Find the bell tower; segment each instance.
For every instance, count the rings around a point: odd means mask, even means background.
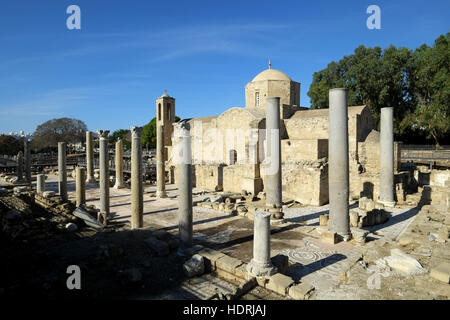
[[[163,125],[164,137],[164,146],[171,146],[172,144],[173,123],[175,122],[175,98],[169,96],[165,90],[164,94],[160,97],[156,99],[156,122],[157,126]]]

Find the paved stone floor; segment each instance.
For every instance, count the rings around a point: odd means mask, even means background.
[[[286,223],[280,225],[272,226],[271,246],[273,255],[280,253],[285,254],[289,257],[290,264],[289,275],[298,281],[305,281],[315,286],[318,298],[328,298],[339,297],[335,290],[339,283],[339,273],[347,263],[361,256],[364,247],[353,242],[341,242],[335,245],[331,245],[323,243],[317,230],[320,215],[328,213],[328,205],[318,207],[310,206],[284,207]],[[234,216],[210,209],[198,207],[194,207],[194,241],[204,245],[221,251],[229,255],[247,262],[252,259],[252,249],[253,221],[238,216]],[[176,234],[178,219],[176,191],[176,185],[167,185],[168,198],[162,199],[154,198],[155,186],[145,186],[144,195],[144,226],[160,227]],[[414,219],[419,209],[410,207],[387,209],[391,216],[387,223],[366,228],[371,232],[368,241],[395,241]],[[130,199],[131,193],[129,189],[116,189],[110,188],[110,195],[111,213],[115,221],[129,221],[131,204]],[[98,185],[91,184],[87,185],[87,203],[99,207],[99,192]],[[57,191],[56,176],[48,176],[46,189]],[[75,194],[75,181],[69,177],[68,188],[69,199],[74,200]],[[194,189],[194,201],[201,201],[210,196]],[[350,287],[340,293],[351,299],[354,289]],[[368,275],[366,271],[366,278],[361,280],[364,288]],[[357,204],[351,203],[349,208],[356,208]]]

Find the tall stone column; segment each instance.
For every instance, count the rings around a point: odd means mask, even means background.
[[[347,90],[343,88],[336,88],[329,91],[329,151],[328,155],[329,161],[328,168],[329,190],[329,204],[330,208],[329,215],[330,218],[329,229],[335,232],[346,240],[348,239],[350,234],[349,217],[349,207],[348,203],[349,197],[349,165],[348,142],[348,118],[347,95]]]
[[[393,107],[385,107],[381,108],[380,131],[380,193],[379,202],[389,207],[393,207],[395,205],[394,190],[394,149],[393,126]]]
[[[36,192],[38,195],[42,195],[45,190],[45,174],[39,174],[37,175],[36,184]]]
[[[266,196],[266,205],[273,208],[278,208],[279,210],[275,211],[274,218],[278,219],[283,217],[283,213],[281,211],[282,206],[281,159],[280,123],[280,97],[267,97],[266,102],[266,152],[265,167],[264,169],[266,178],[265,182]]]
[[[121,139],[120,139],[116,142],[115,149],[115,178],[116,178],[114,187],[115,189],[119,189],[124,187],[123,176],[123,143]]]
[[[165,154],[164,149],[165,151],[164,142],[164,129],[163,125],[157,125],[157,146],[156,150],[157,154],[156,153],[157,163],[157,187],[156,196],[160,198],[164,198],[168,196],[167,195],[165,189]]]
[[[17,182],[23,182],[23,164],[24,166],[23,152],[21,151],[19,151],[17,155]]]
[[[109,130],[98,130],[97,132],[99,136],[99,149],[100,183],[100,213],[104,220],[103,223],[105,224],[110,212],[109,201],[109,165],[108,139]]]
[[[66,158],[66,142],[58,142],[58,187],[59,193],[61,197],[64,201],[68,199],[67,192],[67,179]]]
[[[143,180],[142,147],[141,139],[142,127],[137,127],[133,126],[131,129],[132,139],[131,162],[131,228],[134,229],[143,227]]]
[[[94,177],[94,158],[93,141],[92,132],[90,131],[86,131],[86,162],[87,178],[86,182],[89,183],[95,183],[96,181]]]
[[[271,262],[270,249],[270,212],[262,212],[256,211],[254,217],[254,230],[253,253],[253,258],[247,266],[247,270],[251,275],[256,276],[269,276],[273,274],[278,270],[273,266]]]
[[[24,167],[25,175],[25,180],[26,182],[31,184],[31,156],[30,141],[25,136],[24,143],[24,159],[25,169]]]
[[[86,202],[85,192],[86,176],[86,169],[82,167],[76,167],[76,206],[79,207],[80,205],[84,205]]]
[[[178,252],[179,255],[187,255],[192,246],[193,232],[193,220],[192,197],[192,164],[191,145],[190,128],[189,123],[185,121],[182,121],[174,124],[174,137],[176,142],[176,146],[174,156],[174,160],[177,166],[178,179],[177,180],[178,184],[179,222],[179,234],[181,242]]]

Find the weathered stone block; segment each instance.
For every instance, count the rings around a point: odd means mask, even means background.
[[[351,210],[349,214],[350,216],[350,227],[358,227],[359,220],[359,216],[357,211],[353,210]]]
[[[321,235],[321,238],[323,242],[330,244],[334,244],[338,242],[337,233],[332,231],[326,230],[324,230]]]
[[[448,284],[450,283],[450,263],[448,262],[443,262],[438,265],[430,270],[430,277]]]
[[[269,280],[266,286],[266,288],[275,292],[281,295],[285,295],[288,293],[289,287],[291,287],[294,283],[294,281],[288,276],[284,275],[280,273],[277,273],[269,278]]]
[[[328,214],[324,214],[319,216],[319,225],[322,226],[327,226],[329,221],[329,216]]]
[[[438,238],[442,239],[443,240],[448,240],[450,237],[450,232],[449,227],[445,226],[443,226],[439,229],[438,234]]]
[[[226,255],[223,255],[223,256],[217,259],[216,262],[216,267],[219,269],[223,270],[232,274],[235,274],[235,269],[243,264],[244,263],[240,260]]]
[[[360,229],[352,229],[351,231],[352,237],[356,242],[360,243],[364,243],[366,242],[366,238],[369,233],[368,231]]]
[[[190,277],[198,276],[203,274],[205,270],[204,257],[200,255],[196,254],[192,256],[192,258],[187,261],[183,264],[183,270],[187,277],[192,278]]]
[[[205,259],[205,266],[207,271],[212,271],[216,269],[216,261],[220,258],[226,255],[216,250],[215,250],[207,248],[203,248],[197,253],[200,255],[204,257]]]
[[[289,296],[294,299],[297,300],[308,300],[311,293],[315,288],[311,285],[306,283],[302,283],[291,286],[289,289]]]

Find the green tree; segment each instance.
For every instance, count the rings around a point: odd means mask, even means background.
[[[142,133],[142,142],[144,147],[149,148],[155,148],[156,146],[156,117],[154,117],[148,124],[144,126]],[[177,122],[181,119],[177,116],[175,116],[175,122]]]
[[[124,129],[119,129],[115,131],[109,136],[109,143],[115,143],[118,139],[122,139],[123,143],[124,149],[128,150],[131,149],[130,134],[131,136],[130,130]]]
[[[405,132],[412,132],[418,135],[424,135],[428,138],[432,138],[437,147],[444,140],[447,144],[450,139],[450,49],[449,45],[450,41],[450,32],[445,35],[442,35],[437,39],[432,47],[424,45],[415,50],[412,60],[412,68],[413,70],[410,85],[414,94],[414,99],[417,103],[417,107],[406,114],[401,124],[401,129]]]
[[[4,134],[0,135],[0,154],[3,155],[17,155],[18,151],[23,151],[24,141],[22,138],[17,138],[13,136],[7,135],[2,135]]]
[[[373,113],[376,119],[379,119],[380,107],[394,107],[396,117],[401,117],[405,112],[413,107],[408,85],[409,81],[411,51],[406,48],[398,48],[391,46],[383,50],[379,47],[371,48],[359,46],[352,55],[346,56],[338,62],[331,62],[326,69],[314,73],[313,80],[308,93],[311,99],[311,108],[329,108],[328,93],[330,88],[343,87],[348,89],[348,105],[367,105]]]

